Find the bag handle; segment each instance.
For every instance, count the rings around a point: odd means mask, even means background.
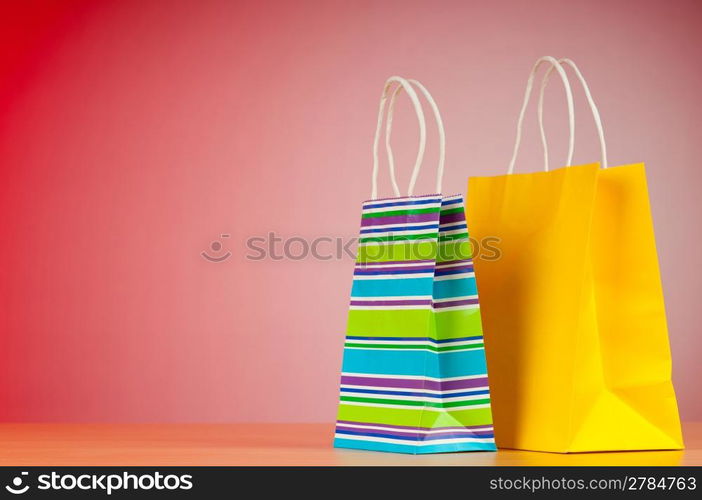
[[[438,107],[431,94],[425,86],[416,79],[408,79],[408,82],[418,88],[432,109],[437,127],[439,142],[439,155],[437,171],[436,189],[436,193],[442,193],[442,181],[444,172],[446,144],[445,131],[442,118]],[[396,185],[394,169],[394,158],[390,141],[392,129],[394,109],[397,96],[399,95],[403,88],[402,86],[397,86],[391,96],[387,114],[386,127],[386,147],[389,169],[393,181],[393,185]],[[415,171],[410,181],[408,192],[409,196],[412,196],[416,182],[418,171]]]
[[[426,144],[426,125],[423,110],[416,93],[408,81],[401,77],[397,76],[393,76],[386,80],[380,100],[377,124],[373,145],[373,159],[372,188],[371,199],[377,199],[377,181],[379,165],[378,149],[386,102],[392,88],[395,83],[404,88],[414,107],[418,119],[420,135],[420,142],[413,170],[412,178],[416,180],[424,156]],[[390,170],[393,189],[396,196],[400,197],[400,191],[395,178],[394,169],[394,164],[390,164]]]
[[[574,109],[572,93],[566,73],[556,59],[551,56],[542,56],[536,62],[532,68],[528,79],[523,102],[517,122],[517,132],[512,157],[509,164],[508,171],[508,175],[513,173],[516,159],[521,142],[522,128],[525,114],[530,98],[536,72],[543,63],[547,62],[551,64],[551,68],[556,69],[560,76],[565,88],[568,108],[569,126],[569,142],[568,155],[566,163],[569,166],[572,162],[574,147],[574,133],[575,128],[574,119]],[[547,157],[545,153],[545,161]]]
[[[601,154],[601,166],[606,169],[608,166],[606,145],[601,118],[597,107],[593,99],[588,85],[582,74],[576,64],[570,58],[562,58],[557,61],[561,65],[566,64],[571,67],[582,85],[587,100],[593,116],[599,139]],[[544,92],[554,68],[554,66],[550,66],[546,72],[541,83],[538,105],[538,118],[541,138],[544,149],[545,171],[549,170],[548,148],[546,141],[546,136],[544,128],[543,115]]]

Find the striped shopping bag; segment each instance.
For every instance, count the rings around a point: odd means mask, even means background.
[[[489,391],[478,298],[461,195],[445,197],[439,195],[413,196],[412,192],[423,157],[426,134],[423,111],[412,85],[416,86],[432,106],[439,130],[441,151],[437,187],[440,193],[444,154],[444,136],[439,111],[427,90],[418,81],[392,77],[387,81],[382,95],[375,141],[372,200],[363,203],[360,237],[351,296],[340,386],[340,398],[334,443],[335,447],[410,453],[431,453],[476,450],[495,450]],[[386,101],[391,94],[386,129],[389,140],[395,97],[403,88],[411,100],[420,123],[420,148],[407,197],[400,197],[394,175],[392,152],[388,149],[390,172],[396,198],[377,200],[378,143]]]

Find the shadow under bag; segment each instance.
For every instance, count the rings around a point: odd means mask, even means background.
[[[426,133],[423,112],[413,86],[421,91],[432,106],[439,130],[441,147],[437,188],[440,193],[444,154],[443,129],[437,107],[427,90],[417,81],[394,77],[387,80],[382,96],[374,146],[373,199],[363,204],[357,261],[355,266],[341,376],[339,409],[334,442],[335,447],[419,454],[475,450],[495,450],[487,373],[478,298],[461,195],[445,197],[440,194],[413,196],[412,192],[423,156]],[[392,150],[388,149],[389,165],[396,198],[377,199],[378,144],[385,104],[393,84],[397,84],[390,100],[386,131],[388,148],[395,97],[403,88],[411,99],[420,122],[420,148],[407,197],[401,197],[394,176]]]

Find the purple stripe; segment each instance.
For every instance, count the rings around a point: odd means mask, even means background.
[[[350,305],[355,306],[392,306],[415,305],[431,305],[432,301],[431,299],[421,299],[417,300],[413,299],[405,299],[401,300],[351,300]]]
[[[434,308],[437,309],[466,305],[474,305],[479,303],[478,298],[474,299],[470,299],[451,301],[442,302],[438,303],[434,303]]]
[[[380,267],[376,267],[369,269],[357,269],[354,271],[354,275],[372,275],[380,273],[381,274],[393,274],[395,273],[400,274],[409,271],[417,271],[434,272],[434,265],[428,266],[418,266],[396,267],[390,267],[384,268]]]
[[[341,384],[346,385],[372,386],[379,387],[406,388],[423,389],[441,391],[480,387],[488,387],[488,377],[482,377],[470,379],[463,379],[439,382],[428,380],[404,379],[377,378],[350,376],[341,376]]]
[[[466,271],[471,271],[475,270],[473,264],[469,264],[467,263],[463,265],[454,265],[451,267],[442,267],[440,269],[437,265],[437,270],[446,272],[447,271],[461,270]]]
[[[465,266],[459,266],[451,267],[440,269],[436,269],[436,275],[439,276],[453,274],[459,274],[459,272],[473,272],[474,270],[473,265],[467,265]]]
[[[396,431],[373,429],[364,430],[362,429],[337,425],[337,429],[347,431],[359,435],[378,435],[393,436],[403,438],[416,438],[420,437],[419,441],[425,441],[450,438],[471,438],[469,437],[479,438],[492,437],[493,431],[487,431],[473,432],[469,430],[451,431],[427,434],[409,431]]]
[[[361,267],[365,266],[372,267],[381,266],[379,267],[398,264],[417,264],[424,263],[433,265],[434,260],[406,260],[404,261],[397,261],[375,262],[357,262],[355,267]]]
[[[458,212],[456,213],[444,215],[442,214],[440,218],[440,224],[444,224],[456,222],[465,222],[465,214],[462,212]]]
[[[412,225],[418,222],[430,222],[439,220],[439,213],[428,213],[426,214],[409,214],[393,216],[372,218],[363,218],[361,222],[361,227],[392,224],[403,224]]]
[[[492,425],[457,426],[437,427],[433,428],[427,427],[407,426],[391,424],[372,423],[364,422],[338,420],[336,424],[341,425],[347,424],[362,426],[379,426],[397,429],[400,430],[444,430],[448,431],[453,430],[468,430],[482,428],[488,428],[486,432],[492,432]]]

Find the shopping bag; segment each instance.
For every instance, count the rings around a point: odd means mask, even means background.
[[[410,453],[414,454],[495,449],[479,306],[464,214],[463,197],[437,194],[414,196],[412,192],[423,157],[426,137],[423,111],[413,87],[417,87],[433,108],[440,136],[440,157],[436,191],[440,194],[444,155],[443,127],[438,109],[427,90],[418,81],[392,77],[386,83],[382,95],[375,142],[372,199],[363,203],[360,236],[351,295],[340,385],[340,397],[334,442],[334,447]],[[420,146],[407,197],[402,197],[397,186],[389,140],[394,98],[403,89],[411,100],[420,123]],[[386,99],[393,88],[387,119],[388,158],[395,198],[377,199],[378,145]]]
[[[558,71],[568,90],[571,131],[568,165],[573,161],[573,106],[567,78],[558,61],[547,56],[538,60],[530,75],[518,125],[517,141],[508,175],[469,178],[466,215],[474,239],[498,238],[499,258],[474,262],[481,296],[497,443],[499,447],[556,452],[576,452],[617,450],[678,449],[683,447],[677,406],[671,379],[671,360],[663,298],[644,167],[641,163],[608,168],[602,125],[587,85],[572,60],[559,61],[573,68],[583,86],[595,118],[602,149],[602,163],[570,167],[528,174],[512,174],[521,132],[521,126],[535,74],[541,63],[548,62]]]

